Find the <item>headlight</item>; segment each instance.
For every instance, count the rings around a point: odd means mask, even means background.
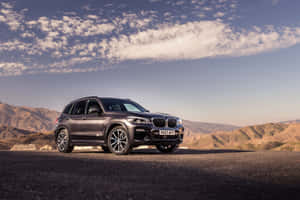
[[[133,117],[129,117],[128,120],[130,123],[139,124],[151,124],[151,123],[150,119],[145,118]]]
[[[182,125],[183,124],[181,119],[177,119],[177,126],[180,125]]]

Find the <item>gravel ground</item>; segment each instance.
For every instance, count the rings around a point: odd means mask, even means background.
[[[244,152],[221,150],[204,151],[198,150],[178,150],[176,154],[162,155],[153,150],[137,150],[127,156],[117,156],[100,152],[75,152],[71,154],[63,154],[55,152],[18,152],[0,151],[0,199],[47,199],[51,200],[60,199],[118,199],[123,200],[162,199],[228,199],[232,200],[237,199],[300,199],[300,153],[294,152]]]

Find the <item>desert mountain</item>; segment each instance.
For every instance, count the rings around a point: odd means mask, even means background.
[[[238,129],[239,127],[232,125],[221,124],[213,123],[207,123],[195,121],[183,120],[183,123],[186,130],[186,134],[188,135],[201,134],[206,134],[215,132],[220,131],[232,131]]]
[[[289,122],[273,123],[261,125],[239,128],[235,126],[229,125],[198,122],[185,120],[183,121],[186,131],[186,135],[183,145],[193,148],[209,149],[214,148],[239,149],[256,150],[300,150],[300,125],[297,120]],[[55,125],[54,122],[58,116],[59,112],[54,111],[43,108],[34,108],[8,105],[0,102],[0,146],[5,146],[8,141],[12,144],[18,142],[24,143],[33,142],[37,144],[52,140],[52,134],[39,134],[37,133],[53,131]]]
[[[26,131],[24,133],[23,130],[19,130],[18,132],[14,132],[12,129],[11,132],[16,135],[11,136],[13,137],[0,138],[0,150],[8,150],[16,144],[35,144],[38,149],[43,146],[48,145],[52,146],[55,149],[56,146],[54,140],[54,135],[51,133],[34,133]],[[0,131],[0,135],[1,137],[1,133]]]
[[[43,108],[33,108],[29,107],[13,106],[8,104],[0,103],[0,126],[10,127],[14,127],[18,129],[29,130],[29,131],[38,132],[46,132],[51,131],[53,130],[55,125],[54,122],[56,118],[57,118],[59,114],[58,112]]]
[[[18,129],[13,127],[1,126],[0,127],[0,140],[2,140],[13,139],[18,138],[32,134],[34,134],[34,132],[26,130]]]
[[[226,132],[218,132],[207,135],[199,135],[187,137],[184,141],[185,145],[195,148],[205,149],[218,148],[242,149],[247,150],[300,150],[300,124],[294,123],[291,124],[275,123],[261,125],[245,127],[237,130]]]
[[[286,121],[281,122],[281,123],[288,124],[296,123],[300,123],[300,120],[298,119],[294,120]]]

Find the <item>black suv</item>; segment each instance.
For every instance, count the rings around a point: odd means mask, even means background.
[[[183,140],[184,128],[180,119],[166,114],[153,114],[135,102],[128,99],[104,98],[94,96],[92,97],[86,97],[73,101],[64,108],[63,112],[57,120],[55,135],[56,143],[59,151],[66,153],[72,152],[74,145],[85,146],[100,145],[105,152],[112,152],[119,155],[128,154],[132,148],[141,145],[155,145],[160,152],[167,153],[173,152]]]

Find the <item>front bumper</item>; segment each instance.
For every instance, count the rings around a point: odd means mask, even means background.
[[[178,144],[182,143],[184,135],[184,127],[182,126],[178,126],[175,128],[159,128],[152,125],[135,125],[130,128],[130,132],[132,133],[133,137],[133,145],[153,145],[165,143],[170,144],[170,143],[174,144]],[[160,135],[159,132],[160,129],[174,130],[175,131],[175,135]]]

